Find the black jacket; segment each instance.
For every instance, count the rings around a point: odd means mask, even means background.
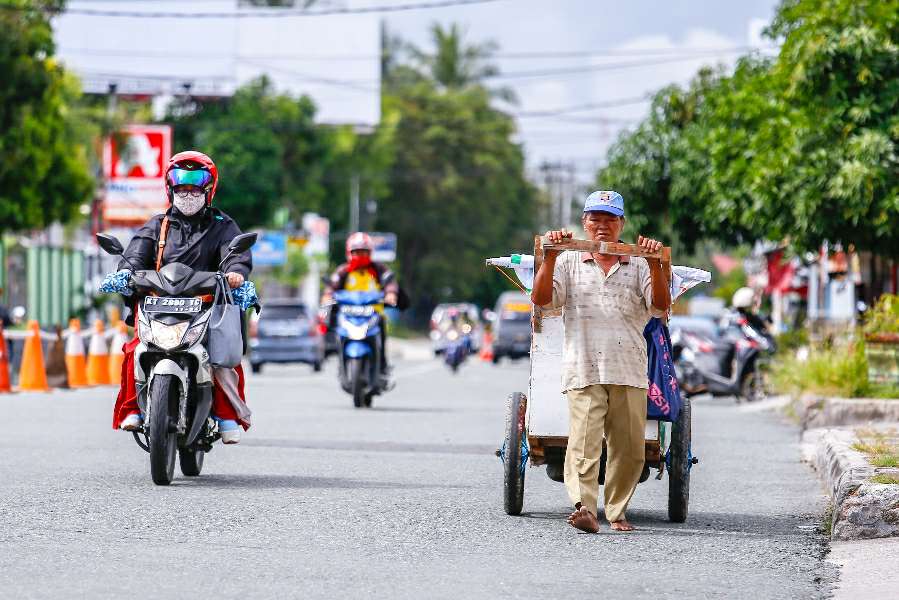
[[[169,215],[169,225],[166,244],[163,255],[163,265],[175,262],[183,263],[197,270],[217,271],[221,261],[228,253],[228,246],[233,238],[242,233],[236,223],[226,214],[215,208],[207,208],[192,217],[186,217],[170,207],[167,213],[154,216],[138,230],[124,254],[137,269],[155,269],[158,245],[163,217]],[[247,278],[252,268],[252,254],[248,251],[232,256],[224,265],[223,272],[236,272]],[[129,268],[129,263],[124,260],[119,263],[119,269]]]

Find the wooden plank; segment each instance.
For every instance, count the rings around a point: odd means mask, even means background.
[[[668,249],[668,257],[670,261],[670,248],[664,246],[660,251],[650,252],[636,244],[630,244],[611,242],[598,242],[576,239],[567,240],[557,243],[550,242],[545,238],[541,238],[541,250],[552,249],[562,251],[577,251],[611,255],[624,255],[665,260],[665,249]]]
[[[542,244],[543,240],[542,236],[538,235],[535,236],[534,251],[534,275],[535,279],[543,262],[544,252]],[[542,330],[543,309],[540,307],[534,304],[532,316],[532,331],[538,333]]]

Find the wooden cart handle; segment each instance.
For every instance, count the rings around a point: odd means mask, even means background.
[[[624,255],[658,259],[664,261],[670,261],[670,247],[664,247],[655,252],[650,252],[638,245],[612,242],[597,242],[585,240],[573,239],[567,240],[557,243],[550,242],[544,237],[541,244],[542,248],[563,251],[579,251],[610,255]]]

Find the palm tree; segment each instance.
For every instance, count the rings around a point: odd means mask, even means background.
[[[436,23],[430,28],[435,52],[431,54],[409,45],[408,51],[423,74],[445,89],[462,89],[474,86],[483,86],[485,81],[500,74],[498,67],[490,62],[499,46],[492,41],[466,46],[464,39],[464,32],[458,24],[451,24],[447,29]],[[509,102],[515,102],[515,94],[509,87],[490,88],[491,95]]]

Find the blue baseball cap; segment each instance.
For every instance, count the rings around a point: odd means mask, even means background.
[[[593,212],[595,211],[606,212],[619,217],[624,216],[624,201],[622,196],[618,193],[614,191],[595,191],[586,198],[584,208],[584,212]]]

